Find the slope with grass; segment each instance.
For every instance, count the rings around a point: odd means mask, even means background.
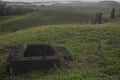
[[[3,75],[4,71],[5,61],[8,54],[7,52],[9,47],[15,45],[20,45],[25,46],[28,44],[35,43],[39,44],[43,43],[47,43],[55,45],[63,46],[67,48],[72,54],[74,58],[74,60],[68,64],[66,64],[62,65],[62,67],[53,71],[54,70],[52,70],[47,73],[43,73],[38,71],[36,72],[34,71],[24,75],[12,76],[9,78],[12,80],[119,80],[120,78],[120,53],[119,55],[120,49],[120,26],[119,28],[120,22],[115,22],[117,23],[108,23],[99,25],[83,24],[85,25],[76,24],[56,25],[48,25],[40,27],[39,26],[32,28],[11,33],[3,35],[0,35],[0,78],[3,78],[4,74]]]
[[[14,32],[15,29],[21,30],[22,29],[26,29],[26,28],[38,26],[43,25],[58,24],[67,24],[82,23],[87,23],[91,21],[92,22],[94,18],[94,16],[91,12],[91,14],[89,13],[85,13],[79,12],[72,10],[56,9],[50,10],[52,9],[48,10],[50,9],[46,10],[42,10],[37,12],[32,12],[34,13],[27,14],[23,16],[21,16],[11,19],[5,21],[1,23],[0,24],[0,32],[6,32],[6,33],[10,32]]]
[[[0,34],[2,34],[14,32],[17,30],[26,29],[32,27],[45,25],[62,24],[80,24],[93,23],[95,18],[96,12],[97,14],[100,10],[103,14],[103,18],[107,19],[108,22],[112,22],[113,21],[115,22],[120,20],[120,16],[119,12],[120,13],[119,9],[116,10],[116,18],[113,20],[111,20],[109,19],[110,17],[110,10],[112,9],[106,8],[106,9],[86,7],[85,8],[83,7],[78,7],[68,8],[62,7],[64,8],[58,8],[58,7],[54,9],[55,8],[51,8],[45,7],[46,8],[41,8],[37,11],[23,15],[19,16],[15,16],[11,18],[9,17],[0,17]],[[103,21],[104,23],[104,20]]]

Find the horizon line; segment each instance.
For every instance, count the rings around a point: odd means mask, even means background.
[[[100,1],[87,1],[79,0],[71,1],[73,0],[69,1],[53,1],[55,0],[51,1],[22,1],[24,0],[18,1],[10,1],[6,0],[2,0],[0,1],[11,2],[78,2],[76,1],[81,2],[102,2]],[[107,0],[109,1],[113,1],[120,2],[120,1],[112,0]],[[104,1],[106,0],[101,0]]]

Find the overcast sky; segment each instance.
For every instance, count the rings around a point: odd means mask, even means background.
[[[23,2],[32,1],[42,1],[40,2],[49,1],[90,1],[88,2],[92,1],[96,1],[94,2],[99,1],[104,1],[102,0],[3,0],[6,1],[25,1]],[[120,0],[113,0],[116,1],[120,1]],[[108,1],[110,0],[105,0]]]

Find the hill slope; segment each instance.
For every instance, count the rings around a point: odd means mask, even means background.
[[[36,12],[31,13],[26,15],[17,17],[12,19],[7,20],[1,23],[0,24],[0,32],[12,32],[16,29],[20,30],[21,29],[25,29],[27,28],[36,26],[41,25],[57,24],[62,24],[66,23],[64,24],[80,23],[87,23],[91,20],[92,22],[93,18],[93,14],[84,13],[72,10],[67,10],[61,9],[63,10],[59,9],[58,10],[56,9],[54,10],[43,10]]]
[[[50,44],[63,46],[67,48],[72,54],[74,58],[74,60],[67,65],[68,64],[63,65],[60,69],[56,69],[55,71],[51,71],[47,73],[35,72],[30,73],[23,75],[12,77],[9,78],[12,80],[35,80],[39,79],[46,80],[81,80],[108,80],[119,80],[120,70],[120,53],[119,55],[120,49],[120,26],[119,28],[120,22],[116,23],[110,23],[99,25],[88,25],[90,24],[82,25],[75,24],[73,25],[51,25],[40,27],[39,26],[37,27],[19,31],[10,34],[0,35],[0,78],[2,78],[4,70],[4,66],[7,54],[3,53],[6,52],[6,51],[7,50],[2,48],[7,48],[13,45],[17,45],[20,44],[24,46],[26,46],[28,44],[35,43],[39,44],[40,43],[48,43]]]
[[[51,6],[51,8],[45,7],[41,8],[40,6],[40,9],[38,11],[24,15],[20,16],[8,17],[9,16],[5,17],[0,17],[1,21],[0,19],[0,34],[4,34],[13,32],[23,29],[21,30],[26,29],[32,27],[40,26],[44,25],[63,24],[80,24],[93,23],[94,21],[95,16],[100,10],[103,14],[103,19],[108,19],[108,22],[116,21],[120,21],[119,16],[120,18],[120,13],[119,8],[120,7],[116,8],[116,18],[113,20],[112,21],[109,19],[110,15],[111,8],[107,8],[107,7],[103,9],[99,8],[95,7],[97,8],[89,7],[65,7],[67,8],[63,7],[62,8],[56,7],[52,8]],[[104,23],[104,20],[103,21]]]

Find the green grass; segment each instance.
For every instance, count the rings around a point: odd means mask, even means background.
[[[118,7],[116,10],[116,19],[112,20],[111,21],[110,16],[111,8],[106,8],[102,9],[104,8],[87,7],[36,7],[34,12],[19,16],[15,16],[15,17],[9,19],[9,17],[7,18],[8,17],[3,17],[1,18],[0,16],[0,35],[2,35],[8,33],[15,32],[17,30],[26,29],[32,27],[40,26],[45,25],[53,25],[58,24],[56,25],[61,24],[59,25],[64,24],[83,24],[94,23],[95,16],[98,12],[102,12],[103,14],[103,18],[108,19],[108,22],[113,22],[113,21],[115,22],[120,20],[119,17],[120,15],[119,14],[120,12]],[[29,7],[32,8],[34,7]],[[104,23],[104,20],[103,21]]]
[[[70,7],[71,8],[67,7],[56,7],[58,8],[50,7],[40,7],[38,10],[38,11],[24,15],[20,16],[10,19],[0,22],[0,32],[5,33],[14,32],[15,29],[19,29],[19,30],[28,28],[38,26],[44,25],[57,24],[75,24],[79,23],[81,24],[85,23],[83,24],[88,23],[92,23],[94,22],[94,18],[95,14],[101,9],[91,8],[93,9],[86,7],[87,8],[82,7],[84,8],[78,7],[72,7],[74,8]],[[107,9],[105,15],[106,13],[109,14],[107,13],[108,11]]]
[[[69,50],[72,53],[74,60],[67,65],[67,64],[62,65],[62,67],[58,69],[49,71],[48,73],[43,73],[38,71],[34,71],[23,75],[13,76],[9,77],[10,80],[119,80],[120,78],[120,53],[119,55],[120,49],[120,26],[119,28],[120,22],[115,22],[117,23],[109,23],[98,25],[86,24],[80,25],[82,24],[75,24],[57,25],[53,25],[39,26],[31,28],[25,30],[21,30],[16,32],[2,35],[0,35],[0,77],[1,79],[3,75],[5,62],[8,54],[8,47],[15,45],[20,45],[25,46],[32,43],[38,44],[47,43],[55,45],[63,46]]]
[[[1,32],[5,33],[4,32],[8,33],[10,32],[14,32],[15,29],[20,29],[18,30],[25,29],[31,27],[33,27],[43,25],[58,24],[69,24],[82,23],[86,23],[93,22],[94,16],[91,12],[91,14],[89,13],[78,12],[78,11],[66,9],[67,10],[61,9],[46,9],[48,10],[44,9],[46,10],[39,10],[38,12],[34,12],[29,14],[27,14],[23,16],[21,16],[11,19],[5,21],[0,23],[0,32]]]

